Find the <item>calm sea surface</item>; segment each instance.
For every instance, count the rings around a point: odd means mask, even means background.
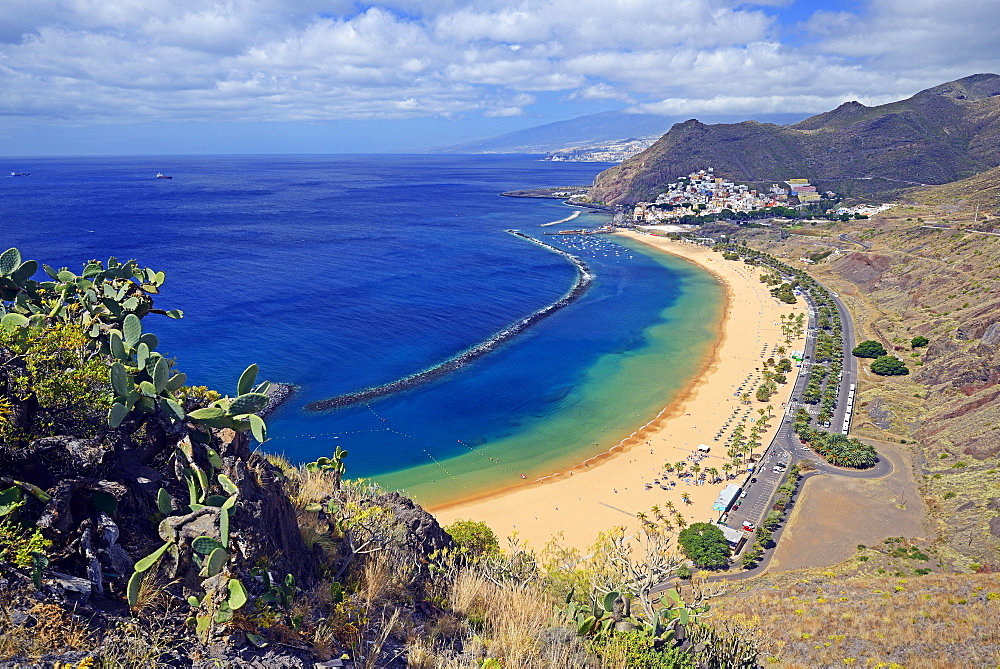
[[[434,505],[545,475],[608,448],[657,413],[699,368],[712,342],[723,293],[709,275],[682,262],[605,237],[542,237],[543,232],[605,224],[608,216],[586,212],[565,225],[538,227],[575,212],[558,201],[503,198],[501,191],[530,187],[587,184],[608,165],[540,162],[524,156],[173,157],[4,159],[0,173],[31,172],[30,177],[0,177],[0,244],[19,247],[26,258],[79,271],[84,260],[116,255],[168,273],[156,306],[186,312],[181,322],[151,315],[143,322],[192,381],[233,394],[238,376],[251,361],[260,364],[262,377],[297,385],[300,391],[270,418],[268,450],[305,462],[345,447],[350,476],[370,476]],[[503,232],[514,227],[579,255],[597,275],[587,295],[462,369],[404,393],[332,412],[306,413],[304,404],[398,379],[444,361],[563,296],[575,280],[575,268],[561,256]],[[157,171],[174,176],[170,181],[153,178]]]

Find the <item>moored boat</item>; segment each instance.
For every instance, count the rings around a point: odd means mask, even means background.
[[[157,179],[171,179],[174,177],[166,175],[165,175],[159,172],[155,175]]]

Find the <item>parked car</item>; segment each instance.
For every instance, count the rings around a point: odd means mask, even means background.
[[[748,521],[744,521],[743,530],[748,532],[752,532],[757,528],[754,522]]]

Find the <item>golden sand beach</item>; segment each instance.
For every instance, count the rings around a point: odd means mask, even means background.
[[[688,389],[647,424],[602,457],[593,458],[560,475],[494,496],[430,509],[444,526],[458,519],[485,521],[502,540],[513,533],[536,549],[542,547],[554,535],[562,532],[564,544],[582,549],[589,547],[599,532],[621,525],[629,531],[639,526],[634,514],[671,502],[690,522],[714,521],[720,513],[711,509],[719,492],[729,481],[698,485],[696,475],[683,479],[664,471],[665,463],[684,462],[689,467],[696,462],[702,471],[713,466],[720,471],[729,458],[725,439],[744,416],[747,428],[770,404],[774,416],[767,431],[761,434],[759,452],[770,443],[793,386],[797,368],[787,375],[788,380],[768,402],[757,402],[752,396],[761,379],[762,363],[782,345],[790,352],[805,346],[802,338],[785,343],[780,317],[806,310],[802,298],[795,306],[779,302],[768,293],[770,287],[758,280],[762,271],[738,261],[730,261],[704,247],[634,232],[623,232],[625,236],[687,260],[711,272],[725,285],[727,300],[718,341],[705,368],[692,381]],[[697,455],[700,443],[710,446],[709,454]],[[750,404],[741,400],[739,388],[750,393]]]

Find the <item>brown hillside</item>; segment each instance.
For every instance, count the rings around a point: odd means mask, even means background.
[[[839,251],[808,271],[840,294],[851,309],[860,339],[877,339],[910,367],[909,376],[881,377],[871,374],[863,361],[853,431],[859,435],[915,442],[915,469],[933,521],[947,549],[946,562],[957,569],[985,563],[1000,568],[1000,449],[1000,234],[996,234],[1000,168],[960,182],[908,191],[900,205],[869,220],[833,224],[825,222],[789,230],[739,230],[736,237],[796,264],[798,258],[823,249]],[[927,348],[911,348],[911,338],[920,335],[930,339]]]
[[[742,182],[767,183],[798,177],[809,178],[832,190],[860,195],[898,190],[909,183],[940,184],[964,178],[1000,164],[1000,75],[978,74],[923,91],[905,100],[870,108],[854,101],[789,127],[752,122],[710,125],[691,120],[678,124],[646,151],[598,175],[591,193],[592,201],[626,205],[653,196],[661,186],[684,174],[712,165],[720,173]]]

